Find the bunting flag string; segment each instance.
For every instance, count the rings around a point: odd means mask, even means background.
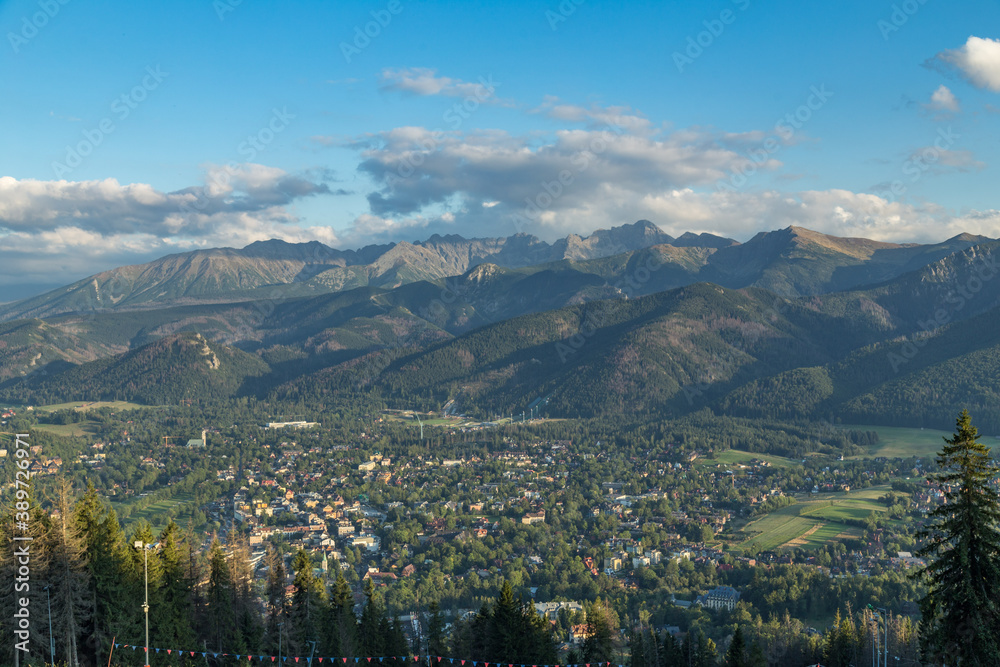
[[[234,656],[238,662],[245,656],[249,664],[256,658],[260,662],[265,662],[269,659],[272,663],[279,661],[285,663],[290,659],[295,663],[304,662],[311,666],[314,659],[321,665],[326,659],[332,665],[338,662],[345,665],[352,659],[348,657],[304,656],[284,656],[241,654],[235,654],[188,650],[188,656],[193,657],[198,653],[204,658],[211,654],[214,658]],[[627,667],[621,664],[614,666],[611,662],[597,663],[581,663],[569,665],[547,665],[508,663],[491,662],[438,656],[423,656],[433,667],[440,667],[446,658],[450,665],[454,665],[457,659],[462,667],[484,667]],[[119,642],[114,642],[113,648],[130,648],[134,651],[141,647],[145,653],[150,650],[158,654],[162,651],[171,656],[175,651],[182,656],[186,651],[182,649],[147,647]],[[380,663],[387,659],[406,665],[410,656],[366,656],[368,657],[353,657],[355,664],[359,664],[363,660],[370,664],[376,657]],[[414,663],[420,663],[422,656],[415,654],[412,658]]]

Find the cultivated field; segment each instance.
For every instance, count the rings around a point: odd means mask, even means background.
[[[39,412],[52,412],[62,410],[73,409],[79,411],[86,411],[92,409],[97,409],[110,407],[119,410],[139,409],[150,407],[134,403],[123,401],[98,401],[94,402],[84,401],[76,401],[64,403],[42,406],[34,406],[34,411]]]
[[[933,457],[943,446],[943,437],[950,437],[952,433],[938,430],[915,428],[857,425],[845,425],[841,428],[871,431],[877,432],[879,436],[879,443],[873,447],[869,448],[868,456],[881,456],[889,458],[907,458],[913,456],[925,458]],[[983,440],[993,439],[984,436]]]
[[[800,460],[786,458],[780,456],[757,453],[747,452],[740,450],[731,449],[720,452],[716,452],[713,458],[700,458],[695,460],[695,465],[707,465],[718,464],[733,465],[742,464],[747,465],[754,459],[767,462],[771,465],[777,467],[792,467],[801,465]]]
[[[34,429],[45,432],[64,437],[73,437],[96,436],[98,424],[93,421],[85,421],[76,423],[63,425],[47,424],[37,424]]]
[[[793,548],[814,549],[848,538],[859,538],[863,532],[859,527],[847,524],[846,520],[863,520],[872,512],[885,512],[887,508],[876,500],[891,489],[887,484],[855,492],[820,494],[805,496],[797,503],[777,510],[748,524],[742,531],[752,536],[737,546],[744,548],[768,550]]]
[[[173,498],[159,501],[133,513],[122,521],[123,525],[127,527],[143,519],[151,524],[156,532],[168,524],[167,512],[179,513],[183,509],[189,509],[187,506],[193,502],[194,498],[193,494],[177,494]],[[134,504],[137,500],[130,500],[124,503],[113,503],[113,506],[122,507]],[[186,525],[186,521],[178,519],[177,521],[184,529]]]

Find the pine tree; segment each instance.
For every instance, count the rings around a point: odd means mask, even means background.
[[[358,622],[353,610],[354,606],[354,599],[351,589],[338,566],[337,575],[331,590],[324,621],[323,651],[331,655],[340,656],[347,656],[356,655]]]
[[[697,642],[695,652],[695,659],[693,664],[697,667],[715,667],[718,655],[716,646],[714,641],[706,636],[703,631],[699,629],[697,637]]]
[[[645,648],[645,638],[641,632],[637,633],[633,631],[629,633],[628,641],[630,650],[630,658],[629,667],[656,667],[655,664],[650,665],[647,660]]]
[[[668,632],[664,635],[661,652],[662,660],[662,664],[668,667],[672,667],[675,665],[687,664],[684,660],[684,653],[681,644],[679,644],[674,636]]]
[[[364,595],[367,599],[359,622],[358,631],[359,648],[362,655],[376,657],[386,656],[386,641],[385,626],[387,622],[384,608],[380,596],[375,589],[371,577],[365,581]]]
[[[51,558],[47,576],[52,605],[52,633],[61,639],[60,653],[69,665],[80,665],[78,638],[84,630],[91,611],[89,601],[90,576],[85,557],[86,548],[73,515],[73,494],[71,486],[67,480],[63,479],[58,483],[51,543]]]
[[[587,637],[584,643],[583,652],[585,662],[594,663],[612,662],[614,658],[613,636],[617,628],[613,611],[604,603],[599,598],[590,608],[587,613]]]
[[[160,603],[151,609],[151,626],[155,640],[159,645],[170,646],[191,646],[196,638],[192,626],[194,611],[192,600],[193,583],[188,578],[185,545],[181,536],[179,527],[171,520],[161,532],[159,538],[160,547],[156,554],[162,574],[163,583],[159,598]]]
[[[289,651],[307,651],[311,641],[318,640],[322,610],[322,583],[315,575],[313,565],[308,553],[301,548],[295,555],[292,566],[295,573],[293,584],[295,588],[289,610],[288,617],[290,626],[288,629]]]
[[[266,624],[267,650],[276,652],[279,646],[279,632],[284,619],[286,610],[285,597],[285,570],[282,555],[269,543],[266,549],[264,562],[267,573],[266,594]],[[336,652],[326,651],[336,655],[345,655]]]
[[[402,625],[398,617],[394,616],[391,620],[386,621],[384,627],[386,627],[385,634],[386,638],[386,653],[391,656],[404,656],[409,655],[410,651]]]
[[[237,644],[240,649],[255,653],[261,650],[263,625],[256,608],[256,597],[253,587],[254,575],[248,538],[230,534],[230,569],[234,587],[234,611],[239,639]]]
[[[978,441],[980,436],[967,411],[963,410],[956,422],[956,431],[951,439],[947,439],[936,461],[944,472],[937,476],[938,483],[945,488],[946,503],[931,512],[929,525],[917,534],[927,542],[917,553],[931,562],[919,573],[928,580],[928,592],[921,602],[921,637],[926,659],[964,665],[993,665],[1000,650],[1000,497],[991,485],[998,475],[997,467],[990,457],[990,449]]]
[[[748,651],[741,626],[736,628],[725,657],[727,667],[749,667]]]
[[[439,606],[437,602],[432,602],[428,609],[430,616],[428,623],[427,640],[427,652],[429,656],[445,656],[446,652],[444,633],[445,626],[443,617]]]
[[[505,581],[502,585],[500,594],[492,610],[492,616],[487,639],[487,655],[491,656],[500,662],[510,662],[514,660],[518,651],[518,644],[524,641],[526,636],[524,624],[517,602],[514,598],[512,588],[509,582]]]
[[[90,664],[105,664],[113,636],[136,637],[141,630],[140,615],[135,614],[134,596],[141,593],[130,566],[130,557],[124,534],[115,512],[105,504],[91,483],[76,505],[74,518],[83,540],[90,579],[89,603],[90,620],[86,627],[87,646],[85,652]]]
[[[13,507],[5,508],[0,534],[0,576],[5,583],[0,592],[0,609],[4,613],[0,620],[4,651],[0,658],[3,664],[14,665],[15,645],[25,641],[32,655],[49,655],[48,631],[41,622],[25,621],[27,627],[22,627],[15,614],[27,609],[28,619],[47,619],[47,598],[42,589],[45,584],[44,575],[50,565],[52,527],[48,516],[37,503],[34,493],[34,483],[30,482],[25,494],[16,499]],[[24,550],[27,550],[28,564],[22,563]],[[29,633],[27,637],[15,635],[15,630]],[[20,603],[22,597],[29,601],[25,609]],[[22,522],[27,523],[27,530],[22,526]]]
[[[229,650],[235,640],[234,590],[231,574],[225,552],[217,539],[213,539],[210,549],[210,570],[207,594],[207,638],[209,645],[217,651]]]
[[[847,614],[842,617],[838,607],[832,629],[826,634],[823,651],[825,659],[832,667],[846,667],[854,662],[859,642],[856,628],[849,608]]]

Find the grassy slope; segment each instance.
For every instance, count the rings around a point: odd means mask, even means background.
[[[741,548],[751,547],[766,550],[795,547],[810,549],[818,548],[844,537],[860,537],[860,528],[843,523],[845,519],[864,519],[871,512],[886,512],[886,507],[874,500],[889,491],[889,485],[881,485],[862,490],[846,493],[834,493],[803,496],[804,500],[793,505],[781,508],[747,525],[743,530],[754,535],[740,544]]]

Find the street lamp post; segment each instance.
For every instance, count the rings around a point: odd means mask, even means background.
[[[148,595],[148,552],[156,546],[154,545],[145,543],[141,541],[136,541],[134,545],[136,549],[141,549],[144,554],[144,586],[145,598],[142,607],[145,618],[145,657],[144,661],[145,667],[149,667],[149,631],[148,614],[149,610]]]
[[[44,588],[47,594],[48,612],[49,633],[50,645],[50,659],[53,666],[55,665],[54,656],[54,637],[52,631],[51,599],[50,596],[50,588],[47,584]]]
[[[283,622],[278,622],[279,640],[279,651],[278,660],[280,664],[282,657],[282,632]]]
[[[879,659],[875,666],[881,665],[884,667],[888,667],[889,652],[888,647],[887,621],[888,615],[886,608],[879,608],[869,604],[867,608],[873,611],[878,618],[882,621],[884,652],[880,650],[876,657]],[[877,643],[877,622],[876,624],[876,645]]]

